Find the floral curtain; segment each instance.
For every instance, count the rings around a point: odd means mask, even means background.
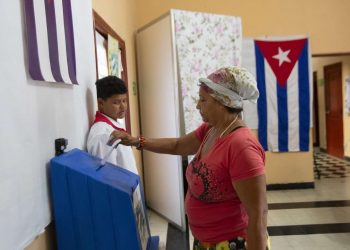
[[[181,88],[184,112],[185,127],[186,133],[191,132],[199,126],[202,120],[199,113],[196,109],[198,97],[198,78],[206,76],[220,67],[239,65],[241,64],[242,32],[241,21],[240,17],[229,16],[206,13],[172,10],[172,15],[174,19],[175,29],[175,38],[179,71],[180,83]]]

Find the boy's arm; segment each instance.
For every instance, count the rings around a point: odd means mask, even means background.
[[[87,151],[91,154],[98,157],[102,158],[103,157],[103,153],[105,152],[107,147],[108,147],[105,142],[106,141],[105,137],[107,136],[103,135],[98,135],[91,138],[89,139],[87,143]]]
[[[87,142],[87,151],[92,155],[96,156],[100,158],[103,158],[110,147],[107,144],[110,134],[113,130],[109,131],[108,131],[104,129],[99,126],[96,126],[91,128],[89,134]]]

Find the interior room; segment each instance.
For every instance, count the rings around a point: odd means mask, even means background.
[[[220,66],[244,66],[256,78],[260,96],[256,104],[249,105],[244,102],[242,118],[265,150],[265,168],[268,212],[267,227],[271,249],[349,249],[350,241],[350,35],[346,27],[350,2],[342,0],[279,1],[197,0],[160,1],[120,0],[64,1],[21,0],[0,2],[3,35],[0,43],[1,85],[0,97],[2,118],[1,127],[1,154],[3,161],[0,177],[0,249],[9,250],[19,249],[34,250],[68,249],[62,247],[62,235],[71,231],[82,237],[85,223],[61,229],[56,192],[63,194],[65,186],[53,184],[53,159],[63,159],[76,151],[88,158],[87,143],[90,128],[93,124],[98,105],[95,81],[112,74],[123,80],[127,87],[127,110],[121,122],[126,132],[137,138],[142,149],[142,138],[157,138],[180,137],[196,129],[203,122],[196,107],[198,102],[198,79],[206,76]],[[158,249],[191,250],[195,240],[189,226],[185,208],[185,196],[188,188],[185,175],[187,166],[194,156],[159,155],[145,150],[137,150],[136,146],[131,149],[139,175],[135,179],[142,191],[137,198],[144,204],[148,236],[159,236]],[[304,42],[294,60],[287,50],[281,50],[275,62],[278,67],[293,60],[298,66],[290,69],[290,75],[306,69],[302,79],[306,80],[307,94],[302,89],[285,99],[286,129],[296,127],[297,134],[280,133],[284,139],[271,139],[270,135],[262,136],[264,127],[269,133],[274,120],[267,117],[271,112],[269,95],[261,91],[257,57],[258,47],[264,57],[263,42],[282,42],[288,44],[295,40]],[[139,218],[131,212],[132,221],[126,220],[125,230],[139,226]],[[137,229],[134,238],[140,249],[146,249]],[[82,181],[75,197],[83,197],[83,186],[88,182]],[[76,238],[77,246],[69,249],[88,249]],[[192,45],[204,37],[208,40],[197,47]],[[267,103],[267,112],[263,113],[261,99]],[[90,249],[106,249],[93,244]],[[73,219],[82,215],[78,213],[70,215]],[[286,147],[281,146],[284,140],[289,140]],[[273,66],[264,66],[275,73]],[[292,120],[295,114],[299,120]],[[302,118],[306,121],[302,128]]]

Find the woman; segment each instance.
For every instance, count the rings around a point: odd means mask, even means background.
[[[259,95],[254,78],[249,72],[242,68],[236,67],[222,68],[211,74],[206,78],[199,79],[200,84],[197,108],[202,116],[204,123],[194,131],[180,138],[164,138],[152,139],[141,136],[137,138],[116,130],[112,135],[117,139],[122,139],[123,144],[159,153],[182,155],[195,155],[186,170],[186,177],[188,184],[185,206],[190,228],[194,238],[194,250],[209,249],[238,249],[263,250],[267,249],[266,226],[267,209],[265,171],[264,163],[265,159],[264,150],[251,132],[245,125],[241,118],[242,100],[256,101]]]

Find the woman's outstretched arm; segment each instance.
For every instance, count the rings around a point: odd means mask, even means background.
[[[125,132],[115,130],[111,135],[116,139],[121,139],[121,144],[129,146],[133,146],[137,147],[142,145],[142,149],[158,153],[166,154],[181,155],[185,156],[195,154],[199,147],[201,142],[196,136],[194,131],[181,137],[177,138],[143,138],[143,142],[141,142],[139,137],[134,137]]]

